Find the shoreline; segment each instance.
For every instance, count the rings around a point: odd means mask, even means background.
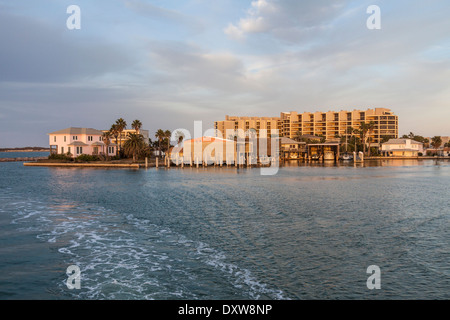
[[[23,164],[24,166],[41,167],[90,167],[111,168],[135,168],[139,169],[140,168],[140,164],[118,164],[110,163],[112,164],[102,163],[57,163],[35,162],[24,162]]]
[[[0,152],[32,152],[50,152],[50,150],[48,149],[44,149],[45,148],[41,149],[0,149]]]
[[[2,158],[0,162],[24,161],[23,165],[30,167],[57,167],[100,168],[131,168],[136,169],[157,168],[155,162],[149,161],[146,166],[145,162],[131,163],[132,162],[125,163],[89,162],[81,162],[77,163],[71,162],[52,162],[44,161],[47,159],[21,158]],[[296,159],[291,159],[283,160],[279,163],[279,167],[282,167],[290,163],[296,162],[308,164],[349,164],[351,163],[360,165],[366,163],[371,163],[380,161],[393,160],[397,161],[402,160],[410,161],[411,160],[421,161],[432,160],[450,160],[450,157],[372,157],[366,158],[363,162],[345,161],[307,161]],[[218,165],[212,164],[204,165],[200,162],[197,167],[218,167],[216,168],[238,167],[242,168],[246,167],[251,168],[258,167],[268,167],[269,165],[254,164],[252,165],[243,164],[239,165],[233,164],[228,164]],[[184,165],[172,163],[168,166],[163,162],[158,165],[159,168],[195,168],[197,165],[184,164]]]

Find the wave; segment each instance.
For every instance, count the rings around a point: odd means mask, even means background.
[[[150,220],[138,218],[131,214],[122,214],[98,205],[83,204],[62,200],[47,202],[10,194],[2,197],[3,204],[0,209],[11,213],[11,222],[19,232],[35,232],[38,240],[48,244],[57,254],[62,266],[77,265],[81,271],[81,290],[68,290],[66,285],[67,275],[63,273],[60,281],[51,290],[56,296],[80,299],[218,299],[286,299],[282,291],[271,287],[257,279],[250,270],[231,262],[224,252],[205,242],[193,240],[168,228],[153,224]]]

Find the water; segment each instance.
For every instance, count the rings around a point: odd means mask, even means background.
[[[339,299],[450,299],[450,236],[450,200],[448,186],[450,175],[450,162],[430,161],[394,161],[364,166],[288,166],[281,168],[276,176],[261,176],[258,169],[213,168],[155,169],[146,170],[25,167],[20,163],[0,163],[0,299]],[[369,265],[378,265],[381,270],[381,290],[369,290],[366,285]],[[75,264],[81,269],[81,289],[68,290],[66,268]]]
[[[0,152],[0,158],[13,158],[38,157],[45,157],[49,155],[49,152]]]

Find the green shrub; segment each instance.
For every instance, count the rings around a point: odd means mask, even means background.
[[[95,155],[82,154],[75,159],[77,160],[75,161],[80,162],[99,161],[100,159],[99,157]]]
[[[49,160],[57,160],[72,161],[72,159],[70,155],[66,154],[50,154],[48,157]]]

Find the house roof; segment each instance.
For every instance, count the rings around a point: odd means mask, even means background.
[[[192,142],[196,143],[203,142],[216,142],[214,141],[223,142],[234,142],[234,140],[224,139],[218,137],[214,137],[205,136],[201,137],[187,140],[182,141],[184,142],[188,142],[192,143]]]
[[[299,142],[289,138],[283,137],[281,137],[280,140],[281,140],[281,144],[307,144],[304,142]]]
[[[101,135],[103,134],[102,131],[91,128],[83,128],[75,127],[72,127],[68,128],[53,132],[47,134],[52,135],[62,134],[73,135],[80,135],[84,134],[89,135]]]
[[[68,146],[87,146],[89,145],[80,141],[73,141],[73,142],[68,144]]]
[[[422,143],[414,140],[408,139],[389,139],[389,141],[385,143],[382,144],[406,144],[406,141],[409,140],[411,141],[411,144],[424,144]]]
[[[99,141],[92,143],[91,146],[102,146],[106,145],[102,142]]]
[[[392,149],[388,150],[384,150],[382,151],[391,152],[395,152],[393,151],[398,152],[418,152],[418,150],[416,149]]]
[[[319,140],[322,138],[314,135],[307,134],[303,134],[305,135],[302,135],[298,138],[303,138],[313,140]]]

